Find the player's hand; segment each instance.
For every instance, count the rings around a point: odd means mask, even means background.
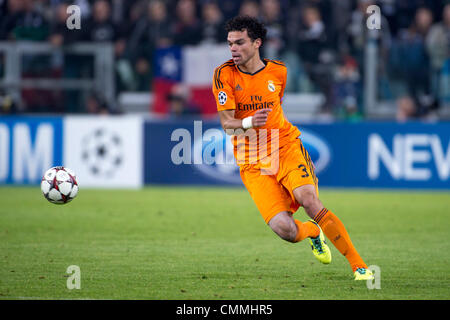
[[[271,110],[272,109],[260,109],[262,110],[257,110],[253,116],[252,121],[253,128],[254,127],[260,127],[265,125],[267,121],[268,115]]]

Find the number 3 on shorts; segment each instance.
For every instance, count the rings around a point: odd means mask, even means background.
[[[301,169],[302,169],[305,174],[301,176],[304,178],[308,177],[309,175],[309,173],[308,173],[306,168],[305,165],[301,164],[297,167]]]

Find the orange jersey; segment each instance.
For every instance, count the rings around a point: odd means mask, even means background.
[[[285,118],[281,105],[286,83],[287,69],[285,65],[279,61],[264,59],[265,67],[253,74],[241,72],[231,59],[215,69],[213,81],[213,93],[215,97],[218,111],[229,110],[235,110],[235,119],[242,119],[251,116],[259,109],[271,109],[266,124],[261,127],[250,129],[245,132],[236,133],[232,138],[235,156],[239,165],[258,163],[300,136],[300,131]],[[242,154],[241,150],[245,150],[245,158]]]

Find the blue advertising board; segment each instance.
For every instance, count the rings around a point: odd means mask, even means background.
[[[393,188],[450,189],[450,123],[407,123],[403,124],[379,122],[365,122],[361,123],[303,124],[294,123],[302,132],[301,138],[316,167],[316,174],[319,179],[319,186],[336,187]],[[184,120],[165,123],[147,121],[145,125],[144,175],[145,183],[170,184],[243,185],[240,180],[238,167],[234,164],[230,137],[223,133],[219,123],[214,121],[204,121]]]
[[[216,132],[223,132],[216,121],[212,122],[184,120],[186,121],[172,121],[168,122],[146,121],[144,129],[144,182],[149,183],[172,184],[185,184],[200,185],[204,184],[219,185],[225,184],[228,185],[240,184],[240,180],[238,167],[232,163],[228,165],[212,163],[208,164],[203,161],[195,161],[199,153],[201,158],[204,150],[205,143],[202,141],[208,136],[208,130],[216,130]],[[226,136],[221,134],[221,140],[216,142],[224,145]]]
[[[7,117],[0,117],[0,184],[34,184],[39,183],[45,170],[55,165],[60,165],[62,162],[63,126],[62,118],[58,117]]]
[[[363,123],[296,124],[302,132],[301,138],[315,165],[320,187],[400,188],[433,189],[450,189],[450,123],[424,123],[414,122],[402,124],[381,122],[361,122]],[[147,184],[219,185],[242,186],[238,167],[235,163],[230,137],[224,133],[218,121],[173,120],[167,121],[146,120],[144,124],[143,154],[143,181]],[[71,146],[63,146],[64,117],[0,117],[0,184],[38,184],[43,173],[49,167],[63,164],[64,149]],[[139,157],[139,153],[132,152],[129,157]]]
[[[437,124],[417,123],[407,123],[403,124],[391,123],[374,123],[367,122],[355,124],[341,123],[325,125],[315,125],[299,126],[313,132],[324,140],[328,146],[331,154],[329,164],[318,174],[319,180],[319,185],[326,186],[341,187],[387,188],[450,189],[450,123]]]

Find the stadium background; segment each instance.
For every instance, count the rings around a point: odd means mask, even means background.
[[[449,299],[450,280],[448,270],[449,253],[450,97],[450,5],[448,1],[394,0],[375,1],[333,0],[189,1],[120,1],[0,0],[0,273],[0,299],[380,299]],[[315,261],[306,242],[294,245],[279,240],[264,223],[240,180],[229,149],[230,145],[219,124],[211,91],[212,70],[230,57],[222,28],[224,21],[239,12],[260,17],[270,29],[262,56],[284,61],[288,67],[288,81],[283,106],[287,117],[302,130],[303,140],[317,168],[322,201],[342,219],[363,259],[382,268],[381,290],[368,290],[365,283],[355,284],[345,258],[332,246],[333,263],[326,266]],[[72,203],[60,207],[47,202],[38,188],[45,169],[62,164],[77,172],[81,192]],[[366,8],[373,3],[381,9],[381,30],[368,30]],[[81,267],[81,290],[68,290],[66,269],[72,264]],[[75,4],[81,8],[81,29],[67,29],[67,6]],[[303,222],[306,217],[301,209],[295,216]]]
[[[229,57],[223,25],[226,19],[240,13],[259,17],[268,28],[267,40],[262,49],[263,57],[285,61],[288,68],[288,80],[283,107],[289,119],[304,131],[303,137],[316,163],[321,186],[428,188],[449,188],[450,81],[450,5],[445,1],[329,1],[325,0],[305,1],[270,0],[258,1],[42,1],[17,0],[0,2],[0,184],[38,184],[44,170],[54,165],[64,164],[78,173],[81,185],[97,187],[140,187],[145,184],[191,184],[240,185],[237,167],[232,164],[198,163],[193,159],[211,149],[225,160],[230,146],[225,135],[215,140],[208,135],[208,129],[220,129],[211,88],[212,71]],[[182,142],[192,145],[191,159],[174,165],[172,151]],[[369,29],[368,23],[373,13],[366,8],[375,3],[381,10],[381,29]],[[69,29],[67,22],[73,13],[67,7],[75,3],[81,10],[80,29]],[[189,140],[174,136],[175,129],[187,130]],[[199,130],[194,130],[194,120],[202,120]]]

